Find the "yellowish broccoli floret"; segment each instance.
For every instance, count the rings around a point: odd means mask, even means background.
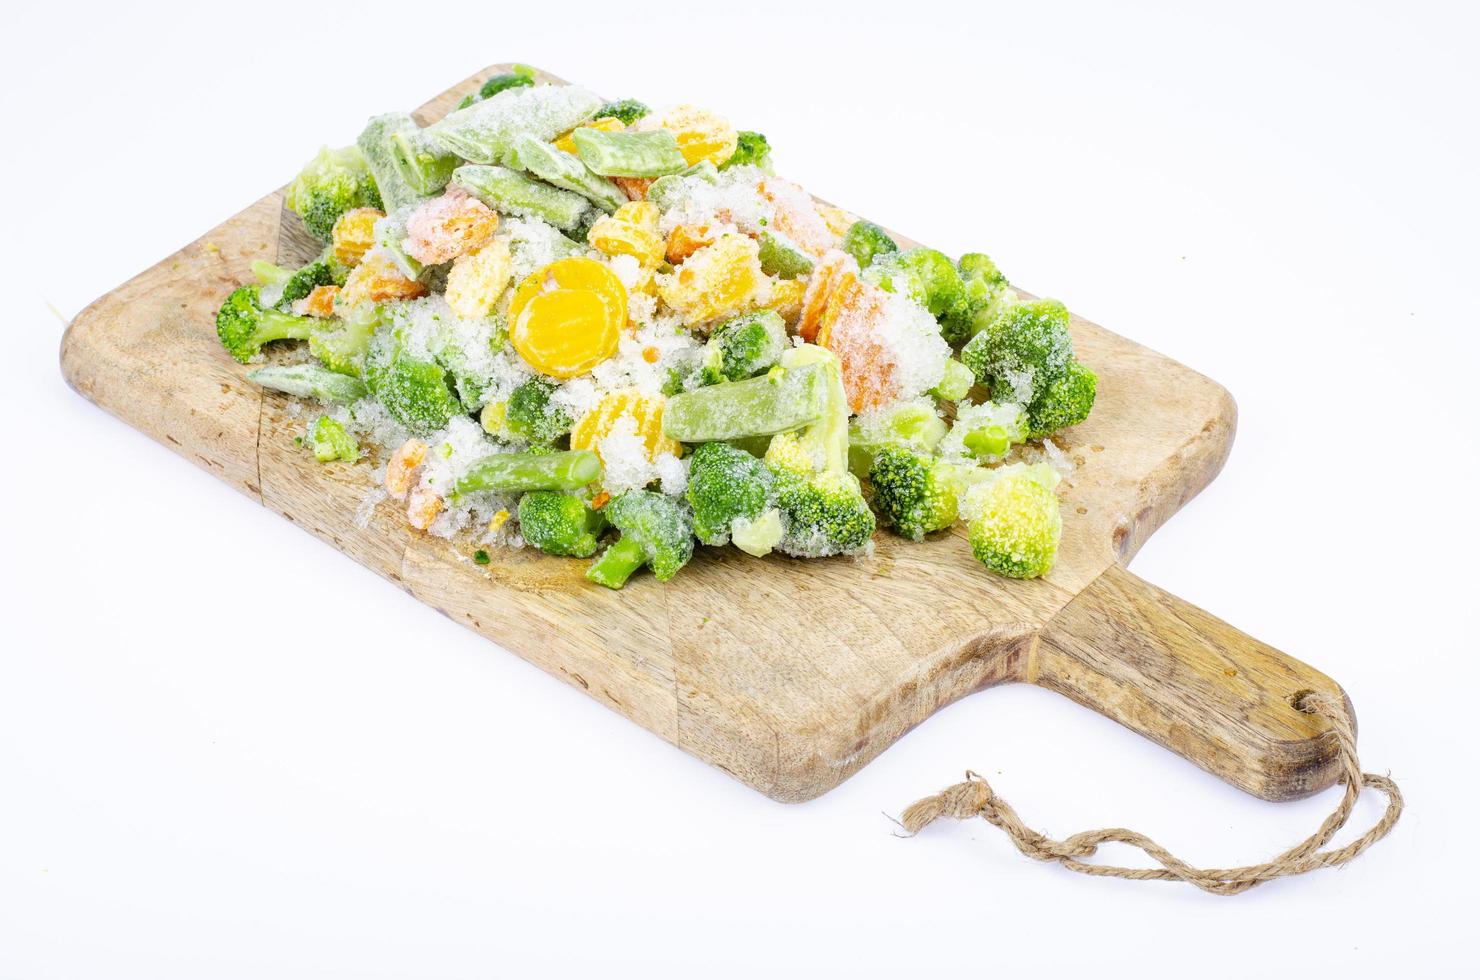
[[[988,479],[968,491],[962,510],[970,517],[969,536],[974,556],[991,570],[1007,577],[1024,579],[1042,576],[1050,570],[1055,560],[1062,528],[1059,504],[1054,489],[1060,477],[1052,467],[1042,463],[1031,465],[1017,463],[992,472]]]

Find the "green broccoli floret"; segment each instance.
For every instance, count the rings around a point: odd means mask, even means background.
[[[989,257],[980,253],[965,253],[958,259],[957,266],[964,288],[964,304],[942,321],[943,336],[955,346],[959,346],[990,323],[1012,297],[1007,278]]]
[[[1047,573],[1054,563],[1062,529],[1059,505],[1054,490],[1059,478],[1057,473],[1045,464],[1028,465],[1019,463],[995,471],[993,478],[968,492],[963,509],[974,515],[969,524],[969,538],[975,557],[994,572],[1012,578],[1033,578]]]
[[[866,269],[877,256],[899,252],[898,245],[881,226],[865,220],[859,220],[851,225],[844,235],[839,247],[856,259],[861,269]]]
[[[309,350],[326,367],[333,371],[357,377],[362,376],[366,356],[373,338],[382,321],[382,308],[366,301],[346,311],[342,317],[326,322],[309,337]]]
[[[566,409],[551,402],[551,396],[557,388],[555,383],[540,377],[533,377],[521,383],[511,393],[504,408],[504,425],[514,437],[539,445],[550,445],[570,431],[574,421]]]
[[[686,495],[693,512],[695,535],[706,545],[721,546],[733,540],[737,547],[759,557],[768,553],[779,543],[783,529],[780,513],[772,501],[773,476],[768,466],[760,459],[727,443],[712,442],[700,445],[692,456]]]
[[[238,287],[229,295],[219,310],[216,319],[217,334],[223,345],[236,360],[245,364],[257,355],[265,344],[277,340],[309,338],[319,324],[314,318],[296,316],[262,306],[257,285]]]
[[[1097,376],[1080,362],[1074,360],[1063,374],[1054,379],[1028,407],[1030,437],[1039,438],[1084,421],[1092,412],[1097,390]]]
[[[424,434],[445,428],[452,417],[463,409],[451,387],[448,374],[444,367],[434,361],[413,356],[403,349],[398,330],[384,327],[373,336],[365,361],[363,378],[378,401],[395,420],[416,434]]]
[[[287,207],[300,217],[311,234],[325,243],[331,241],[333,224],[347,211],[361,207],[382,208],[382,200],[359,147],[350,146],[335,150],[324,147],[314,159],[308,162],[287,189],[285,200]]]
[[[354,462],[359,456],[359,447],[357,442],[340,421],[328,416],[319,416],[310,428],[310,438],[315,458],[322,463],[338,460]]]
[[[823,417],[799,431],[786,431],[772,437],[764,459],[773,472],[776,507],[781,511],[785,533],[777,549],[798,557],[817,557],[861,551],[869,544],[876,522],[861,492],[858,479],[848,470],[849,441],[848,432],[849,410],[836,354],[815,345],[805,344],[785,351],[780,366],[790,372],[813,364],[821,368],[827,383]]]
[[[317,287],[335,284],[334,271],[328,261],[319,259],[293,270],[260,260],[251,262],[251,269],[260,284],[259,300],[263,306],[290,312],[293,303],[305,298]]]
[[[964,347],[960,357],[980,382],[991,387],[994,402],[1012,401],[1024,406],[1028,415],[1028,438],[1038,438],[1083,420],[1089,415],[1095,396],[1096,375],[1075,360],[1069,330],[1069,314],[1063,304],[1053,299],[1010,304]]]
[[[716,328],[706,343],[701,369],[701,377],[704,384],[709,385],[748,378],[768,369],[776,363],[786,346],[787,336],[785,321],[774,310],[762,310],[734,317]]]
[[[923,398],[900,403],[859,415],[849,426],[849,469],[859,479],[866,479],[878,451],[887,446],[899,446],[930,454],[947,434],[948,427],[929,400]]]
[[[582,499],[570,493],[555,491],[535,491],[523,495],[518,506],[518,521],[525,542],[548,554],[583,558],[590,557],[597,549],[599,536],[607,522],[600,511],[594,510]]]
[[[755,166],[763,170],[769,171],[771,163],[769,142],[763,134],[752,131],[738,131],[737,136],[737,148],[729,158],[719,165],[720,171],[735,166],[748,165]]]
[[[926,534],[948,527],[956,520],[959,510],[959,498],[965,487],[960,466],[901,446],[885,446],[875,456],[869,475],[873,504],[881,521],[903,537],[920,542]]]
[[[510,89],[533,86],[535,82],[533,69],[523,65],[516,65],[511,72],[496,74],[485,81],[480,88],[478,94],[478,101],[489,99],[502,92]]]
[[[949,258],[937,250],[922,247],[874,256],[862,277],[888,291],[906,295],[924,307],[939,320],[949,321],[958,318],[965,305],[965,290],[959,274]]]
[[[625,125],[630,126],[638,120],[650,114],[651,110],[646,104],[634,99],[624,99],[608,103],[596,111],[594,118],[598,119],[607,118],[615,118]]]
[[[621,533],[621,537],[607,549],[587,570],[588,580],[612,589],[620,589],[631,575],[646,563],[660,582],[670,580],[692,557],[694,546],[691,518],[684,506],[672,497],[644,490],[630,490],[610,501],[603,510],[609,522]]]

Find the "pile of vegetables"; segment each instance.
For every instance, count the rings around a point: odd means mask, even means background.
[[[988,256],[900,247],[882,228],[816,201],[772,172],[768,140],[691,105],[656,114],[639,101],[606,102],[580,87],[548,85],[522,67],[490,78],[443,119],[424,127],[404,112],[372,118],[354,146],[320,152],[289,186],[286,201],[324,251],[299,269],[254,263],[255,280],[228,295],[216,319],[219,340],[261,386],[321,404],[302,441],[325,465],[361,464],[375,477],[377,499],[396,499],[413,528],[482,545],[527,545],[556,556],[590,560],[587,579],[617,589],[644,566],[661,582],[679,573],[700,545],[811,559],[867,552],[879,527],[916,542],[965,521],[972,553],[992,572],[1023,579],[1051,569],[1060,539],[1059,474],[1035,447],[1091,413],[1096,375],[1075,358],[1065,306],[1053,300],[1021,300]]]

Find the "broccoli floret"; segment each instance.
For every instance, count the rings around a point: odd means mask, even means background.
[[[748,165],[755,166],[763,170],[769,171],[771,163],[769,142],[763,134],[752,131],[738,131],[737,136],[737,148],[729,158],[718,166],[721,171],[735,166]]]
[[[358,377],[362,376],[365,359],[373,337],[382,320],[380,307],[367,302],[348,309],[342,318],[326,322],[309,337],[309,350],[326,367],[333,371]]]
[[[251,262],[251,268],[260,285],[259,300],[263,306],[278,309],[286,312],[290,311],[293,303],[305,298],[317,287],[335,284],[334,271],[328,261],[320,258],[294,271],[262,260]]]
[[[557,388],[555,383],[541,377],[534,377],[523,382],[512,391],[505,406],[504,426],[517,438],[539,445],[550,445],[570,431],[574,421],[567,410],[551,402],[551,396]]]
[[[534,70],[527,66],[517,65],[512,72],[496,74],[485,81],[479,89],[478,96],[479,101],[488,99],[506,90],[534,85]]]
[[[588,568],[587,577],[591,582],[619,590],[634,572],[646,564],[660,582],[670,580],[692,557],[694,546],[691,518],[684,506],[672,497],[644,490],[631,490],[612,500],[603,509],[608,520],[622,535]]]
[[[1075,361],[1069,330],[1069,314],[1063,304],[1053,299],[1011,304],[963,348],[961,358],[979,381],[991,387],[993,400],[1015,402],[1024,406],[1028,415],[1028,438],[1039,438],[1088,417],[1095,397],[1095,374]]]
[[[395,328],[384,328],[375,333],[366,356],[363,376],[371,391],[390,415],[413,433],[422,434],[445,428],[452,417],[462,412],[462,408],[452,388],[446,368],[434,361],[414,357],[404,350]]]
[[[743,380],[768,369],[776,363],[786,346],[787,336],[785,323],[781,316],[771,309],[736,316],[715,329],[706,343],[701,370],[702,382],[707,385]]]
[[[800,431],[786,431],[772,437],[764,459],[774,474],[775,501],[782,515],[785,533],[778,550],[799,557],[816,557],[857,552],[869,545],[876,521],[861,493],[858,479],[848,470],[849,437],[848,432],[849,410],[836,354],[815,345],[805,344],[785,351],[780,366],[789,372],[811,364],[820,367],[827,382],[823,416]]]
[[[340,421],[328,416],[319,416],[311,426],[310,437],[315,458],[322,463],[338,460],[354,462],[359,456],[359,447],[357,442]]]
[[[877,256],[899,252],[898,245],[881,226],[865,220],[859,220],[851,225],[844,235],[839,247],[856,259],[861,269],[866,269]]]
[[[899,446],[930,454],[947,434],[948,425],[940,418],[930,400],[921,398],[861,414],[849,427],[849,468],[854,475],[862,479],[867,477],[877,451],[887,446]]]
[[[1027,465],[1018,463],[995,472],[991,479],[968,492],[964,510],[974,515],[969,524],[969,538],[975,557],[994,572],[1012,578],[1034,578],[1049,572],[1054,562],[1062,528],[1059,505],[1054,490],[1059,478],[1057,473],[1045,464]]]
[[[1074,360],[1063,374],[1054,379],[1028,407],[1029,438],[1040,438],[1083,421],[1090,415],[1096,397],[1097,375],[1079,362]]]
[[[593,509],[581,498],[569,493],[554,491],[535,491],[523,495],[518,506],[518,521],[525,542],[548,554],[584,558],[594,554],[598,545],[598,538],[606,523],[602,513]]]
[[[920,542],[926,534],[950,526],[958,516],[960,494],[965,489],[959,466],[932,456],[899,446],[885,446],[875,456],[869,474],[874,506],[881,521],[903,537]]]
[[[651,113],[651,109],[647,105],[635,99],[624,99],[608,103],[596,111],[594,118],[598,119],[607,118],[614,118],[628,126]]]
[[[1008,281],[989,257],[980,253],[966,253],[956,262],[964,290],[964,304],[942,321],[943,334],[950,343],[958,346],[987,326],[1013,297]]]
[[[216,319],[217,334],[223,345],[236,360],[245,364],[257,355],[265,344],[276,340],[309,338],[319,324],[314,318],[296,316],[262,306],[257,285],[238,287],[229,295],[219,310]]]
[[[314,159],[308,162],[287,189],[285,201],[288,208],[298,214],[311,234],[325,243],[331,241],[333,224],[347,211],[361,207],[382,208],[382,200],[359,147],[350,146],[335,150],[324,147]]]
[[[922,247],[875,256],[864,270],[863,277],[884,289],[907,296],[924,307],[939,320],[950,321],[958,318],[965,305],[964,285],[954,265],[947,256],[936,250]]]
[[[695,535],[706,545],[721,546],[733,540],[737,547],[759,557],[770,552],[780,541],[782,529],[779,510],[773,506],[772,493],[773,476],[768,466],[760,459],[727,443],[713,442],[700,445],[693,453],[686,494],[693,512]]]

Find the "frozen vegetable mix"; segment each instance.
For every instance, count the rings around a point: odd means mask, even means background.
[[[777,172],[785,150],[707,107],[605,99],[518,65],[481,80],[440,120],[392,110],[369,119],[352,146],[318,151],[287,188],[286,204],[321,250],[292,262],[254,261],[252,278],[224,295],[215,323],[223,349],[259,387],[312,407],[295,442],[335,479],[364,478],[366,507],[395,506],[413,531],[461,542],[474,566],[489,566],[502,548],[534,548],[538,561],[575,562],[571,580],[588,589],[661,588],[710,549],[735,549],[755,560],[832,560],[936,540],[1003,578],[1035,578],[1051,571],[1059,545],[1070,456],[1060,443],[1094,408],[1096,372],[1076,355],[1068,310],[1056,300],[1021,298],[985,252],[947,256],[813,198]]]

